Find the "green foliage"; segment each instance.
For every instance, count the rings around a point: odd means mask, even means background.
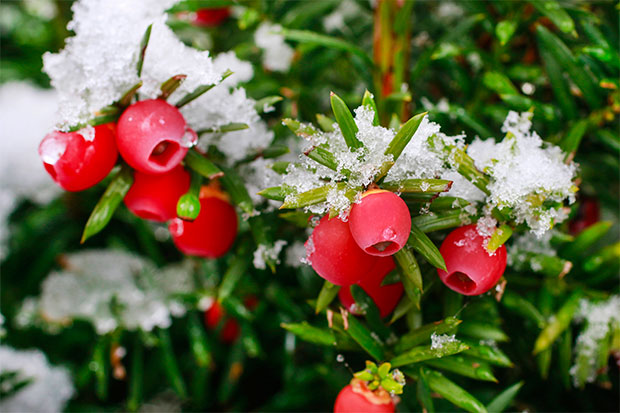
[[[355,3],[358,12],[344,26],[326,34],[323,18],[338,8],[340,1],[251,1],[240,15],[215,28],[197,28],[172,17],[169,23],[186,43],[199,47],[207,44],[214,54],[230,50],[254,64],[255,76],[245,87],[259,111],[277,103],[277,110],[262,114],[276,134],[273,146],[261,154],[266,158],[285,153],[293,134],[304,138],[320,130],[304,122],[316,121],[323,131],[338,123],[350,149],[361,147],[349,107],[359,104],[380,109],[374,121],[387,126],[391,118],[400,129],[387,151],[396,159],[412,138],[426,113],[448,133],[466,132],[469,137],[496,138],[508,110],[533,110],[534,128],[546,142],[557,144],[580,165],[580,193],[569,217],[576,220],[585,197],[596,197],[605,220],[572,237],[567,223],[557,227],[558,235],[551,242],[556,256],[530,252],[521,264],[506,269],[504,290],[477,297],[456,296],[437,280],[436,269],[446,267],[438,248],[448,231],[476,219],[462,199],[436,196],[449,188],[449,180],[381,181],[391,164],[376,178],[382,188],[400,193],[414,212],[412,234],[406,247],[395,255],[405,294],[391,317],[382,320],[373,301],[356,285],[352,296],[364,309],[362,318],[339,310],[338,287],[319,279],[309,266],[297,268],[268,259],[268,272],[251,266],[254,248],[277,239],[305,242],[308,215],[300,211],[270,212],[254,217],[255,205],[243,180],[220,158],[190,150],[184,164],[194,172],[192,187],[178,207],[187,218],[194,214],[197,178],[218,179],[247,220],[241,221],[234,252],[214,261],[191,259],[197,294],[182,298],[196,309],[174,320],[171,327],[150,332],[117,330],[101,337],[84,321],[76,320],[53,335],[43,327],[17,328],[13,321],[25,297],[38,294],[46,274],[62,268],[61,254],[78,250],[81,236],[91,248],[122,249],[148,257],[159,266],[182,259],[168,239],[157,238],[154,229],[118,206],[132,182],[129,171],[122,168],[112,180],[78,195],[68,193],[45,207],[22,202],[10,217],[9,255],[2,261],[1,310],[7,321],[5,342],[16,347],[40,347],[53,363],[70,365],[77,391],[67,410],[134,410],[170,388],[186,411],[325,411],[331,409],[336,394],[352,377],[342,360],[356,372],[374,359],[378,377],[387,378],[381,363],[401,368],[407,377],[399,411],[467,411],[550,410],[617,411],[618,372],[607,357],[619,348],[617,330],[595,343],[601,375],[585,386],[590,361],[575,354],[575,343],[583,327],[576,319],[581,299],[604,300],[617,291],[620,250],[617,206],[620,170],[617,121],[620,110],[617,10],[612,2],[570,3],[551,1],[511,2],[457,2],[460,17],[441,16],[439,2],[408,2],[391,45],[398,51],[400,78],[409,88],[382,95],[383,60],[373,60],[373,12],[367,1]],[[27,11],[21,3],[1,4],[0,8],[17,16],[9,25],[3,17],[1,82],[25,78],[44,86],[49,82],[40,72],[40,54],[61,48],[70,14],[68,2],[57,2],[59,15],[48,21]],[[286,74],[261,70],[260,51],[253,43],[253,32],[263,19],[279,23],[296,54],[291,68]],[[206,297],[218,300],[241,328],[238,341],[228,345],[218,338],[224,325],[206,331],[199,302]],[[463,150],[454,147],[452,162],[484,192],[488,179]],[[295,209],[323,201],[334,182],[287,200],[281,207]],[[493,246],[510,245],[523,228],[508,224],[493,236]],[[336,170],[335,155],[318,145],[305,155],[322,165]],[[116,345],[128,350],[120,364],[126,368],[126,379],[116,378],[109,351]],[[282,202],[289,193],[285,186],[262,189],[261,196]],[[3,373],[0,384],[15,391],[29,383]],[[163,83],[162,96],[169,96],[184,79],[180,75]],[[176,104],[181,107],[212,88],[203,85]],[[246,129],[246,124],[232,123],[203,133]],[[433,349],[433,337],[456,335],[456,339]],[[93,121],[96,125],[118,117],[118,107]],[[573,388],[570,367],[576,363],[581,389]],[[202,8],[201,2],[182,2],[176,11]],[[272,168],[281,174],[289,161],[275,162]],[[257,296],[258,306],[250,310],[244,300]],[[418,214],[417,206],[428,206],[433,214]]]

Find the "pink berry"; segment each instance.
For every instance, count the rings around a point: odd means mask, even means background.
[[[485,248],[488,239],[479,234],[475,224],[457,228],[446,237],[441,246],[440,251],[446,263],[447,271],[438,269],[438,273],[441,280],[447,287],[461,294],[470,296],[483,294],[495,286],[503,274],[506,267],[507,254],[506,249],[503,245],[492,254]]]
[[[169,221],[177,216],[176,209],[178,200],[183,194],[187,192],[190,186],[190,175],[180,165],[166,173],[156,175],[148,174],[137,170],[134,174],[134,182],[124,199],[125,204],[127,208],[140,218],[161,222]]]
[[[137,170],[147,173],[156,174],[168,172],[178,165],[184,157],[193,138],[187,128],[185,120],[178,109],[163,100],[155,99],[140,101],[133,104],[124,111],[118,122],[117,144],[120,153],[127,163]]]
[[[201,208],[198,217],[193,221],[189,222],[176,218],[171,221],[169,229],[175,244],[179,250],[185,254],[210,258],[216,258],[226,254],[234,242],[237,230],[237,217],[234,207],[225,199],[223,194],[215,197],[212,193],[205,197],[201,196],[200,202]]]
[[[403,200],[394,193],[383,190],[370,190],[364,194],[361,201],[352,206],[349,218],[351,233],[356,242],[366,253],[377,256],[384,256],[393,255],[405,245],[409,237],[411,229],[411,217],[407,206]]]
[[[217,26],[229,17],[231,13],[229,7],[223,7],[219,8],[206,8],[200,9],[196,11],[195,16],[192,23],[197,26],[213,27]]]
[[[338,395],[334,407],[334,413],[394,413],[395,407],[393,402],[387,393],[382,396],[377,396],[362,385],[353,385],[351,384],[344,387]]]
[[[349,224],[337,218],[330,219],[324,215],[306,243],[307,257],[317,274],[335,285],[350,285],[359,281],[374,264],[377,258],[364,252],[355,242],[349,229]]]
[[[396,267],[392,257],[380,257],[370,270],[362,279],[358,284],[373,300],[379,309],[381,317],[385,317],[391,313],[399,302],[403,292],[403,286],[401,282],[381,286],[383,279]],[[339,298],[344,307],[348,309],[351,313],[356,314],[355,301],[351,293],[349,285],[339,290]]]
[[[118,156],[115,141],[115,129],[114,124],[110,123],[81,131],[68,133],[55,131],[45,136],[39,146],[39,154],[47,171],[56,183],[68,191],[78,191],[86,189],[96,184],[106,177],[114,166]]]

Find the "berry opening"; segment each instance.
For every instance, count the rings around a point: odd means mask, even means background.
[[[177,142],[165,140],[156,145],[152,151],[149,157],[149,161],[153,162],[159,166],[166,167],[175,153],[179,150],[180,146]]]
[[[469,293],[475,290],[476,284],[468,275],[462,272],[456,271],[451,274],[446,278],[445,283],[450,287],[459,292],[464,293]]]
[[[365,253],[366,252],[370,254],[374,254],[381,253],[381,255],[391,255],[395,253],[399,250],[399,245],[391,241],[382,241],[370,246],[365,249]]]

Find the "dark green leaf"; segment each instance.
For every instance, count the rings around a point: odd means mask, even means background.
[[[185,399],[187,396],[186,386],[182,376],[174,354],[170,336],[168,330],[162,329],[158,329],[159,346],[163,359],[164,371],[168,379],[170,384],[174,390],[181,399]]]
[[[166,100],[172,93],[178,89],[178,88],[183,82],[187,77],[187,75],[179,74],[172,77],[161,84],[160,88],[161,92],[158,98],[161,99]]]
[[[127,165],[123,165],[121,169],[113,178],[111,182],[93,210],[85,226],[80,243],[84,243],[89,238],[101,231],[107,225],[116,209],[121,202],[133,183],[133,175],[132,171]]]
[[[324,283],[317,299],[315,311],[317,314],[321,312],[329,306],[329,305],[338,294],[338,292],[341,287],[333,284],[328,281],[324,281]]]
[[[362,101],[362,105],[366,107],[367,108],[372,110],[374,114],[373,121],[373,126],[378,126],[379,124],[379,117],[377,108],[376,103],[372,94],[367,90],[366,90],[363,96]]]
[[[453,181],[438,179],[406,179],[395,182],[383,182],[381,185],[382,188],[390,191],[404,193],[435,193],[448,191],[451,187]]]
[[[454,332],[456,328],[462,321],[452,317],[447,317],[446,319],[432,323],[427,324],[416,329],[402,336],[396,346],[395,351],[399,353],[425,342],[429,341],[433,334],[449,334]]]
[[[560,309],[550,321],[540,334],[537,339],[534,346],[533,354],[537,354],[549,348],[559,336],[570,324],[579,306],[582,295],[581,291],[575,291],[566,301]]]
[[[514,399],[525,382],[521,381],[509,387],[503,391],[492,400],[487,406],[487,411],[490,413],[500,413],[508,408],[512,403]]]
[[[428,366],[478,380],[496,382],[498,381],[493,374],[492,370],[488,364],[474,359],[458,355],[453,356],[428,360],[423,363]]]
[[[356,136],[358,129],[352,114],[344,101],[339,96],[332,92],[330,93],[331,104],[334,115],[343,135],[345,142],[350,149],[356,149],[362,147],[362,143],[358,140]]]
[[[452,403],[472,413],[483,413],[487,411],[485,406],[468,392],[448,379],[440,373],[433,370],[425,369],[426,378],[431,390],[437,393]]]
[[[146,50],[149,42],[152,29],[152,23],[147,28],[141,40],[140,49],[137,64],[137,74],[139,78],[141,75]]]
[[[261,99],[257,101],[256,102],[254,106],[255,110],[260,114],[266,112],[266,110],[264,109],[270,108],[275,104],[283,100],[284,99],[280,96],[274,95],[276,96],[268,96]]]
[[[204,177],[208,179],[212,179],[223,176],[223,171],[212,162],[208,159],[196,151],[192,149],[188,151],[184,160],[185,163],[188,167],[197,172]]]
[[[416,225],[412,224],[411,230],[411,234],[407,242],[407,244],[420,254],[432,265],[437,268],[443,269],[445,272],[446,268],[445,262],[439,250],[426,234],[419,229]]]
[[[371,68],[372,65],[372,61],[366,52],[355,45],[334,37],[323,35],[315,32],[304,30],[291,30],[283,29],[281,33],[285,39],[302,43],[306,43],[326,47],[329,49],[335,49],[349,52],[361,57]]]
[[[193,91],[189,93],[183,97],[174,105],[178,108],[182,107],[196,99],[217,85],[218,84],[212,84],[210,85],[203,85],[199,86]],[[223,73],[221,78],[220,83],[228,77],[234,73],[228,70]]]
[[[335,343],[335,337],[331,330],[315,327],[310,325],[305,321],[301,323],[282,323],[281,327],[294,334],[303,340],[314,344],[333,347]]]
[[[594,81],[590,74],[577,64],[577,62],[570,50],[559,38],[542,25],[538,25],[536,30],[538,38],[543,48],[546,48],[559,64],[569,75],[582,92],[585,100],[591,108],[598,108],[601,104],[601,95],[599,87]]]
[[[383,340],[387,340],[393,334],[387,326],[382,321],[379,310],[374,301],[359,285],[352,285],[344,288],[349,288],[356,304],[356,308],[360,313],[364,315],[369,326],[372,330],[380,336]]]

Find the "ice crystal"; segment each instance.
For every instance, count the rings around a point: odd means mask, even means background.
[[[280,25],[267,22],[263,22],[258,28],[255,33],[254,38],[256,45],[263,50],[263,57],[262,61],[265,68],[272,71],[285,72],[289,70],[293,58],[294,52],[293,48],[286,43],[283,36],[280,33],[282,29]]]
[[[575,349],[575,364],[569,369],[576,387],[582,386],[586,382],[594,382],[598,374],[597,361],[601,359],[600,351],[605,351],[604,341],[609,339],[608,334],[620,331],[620,296],[614,295],[605,301],[599,302],[593,302],[586,300],[580,301],[580,308],[577,315],[576,320],[585,322],[585,327],[577,337]],[[603,355],[605,360],[607,360],[607,355]]]
[[[173,265],[158,270],[151,262],[126,252],[106,250],[91,250],[68,255],[64,258],[64,270],[51,273],[43,282],[41,296],[34,300],[25,301],[21,311],[23,319],[34,309],[48,322],[65,324],[76,318],[92,322],[98,334],[104,334],[120,327],[130,330],[141,329],[148,332],[155,327],[167,328],[171,323],[171,316],[179,316],[185,313],[185,307],[177,294],[192,292],[193,286],[189,263]]]
[[[0,345],[0,376],[9,373],[17,373],[15,384],[24,382],[28,384],[0,400],[0,412],[59,412],[63,410],[67,402],[74,394],[74,389],[69,371],[65,368],[50,365],[45,356],[40,350],[17,350],[5,345]],[[11,390],[3,388],[3,392]]]
[[[434,332],[431,336],[431,350],[436,349],[441,349],[446,343],[457,342],[459,341],[455,338],[455,335],[448,335],[446,334],[438,335]]]

